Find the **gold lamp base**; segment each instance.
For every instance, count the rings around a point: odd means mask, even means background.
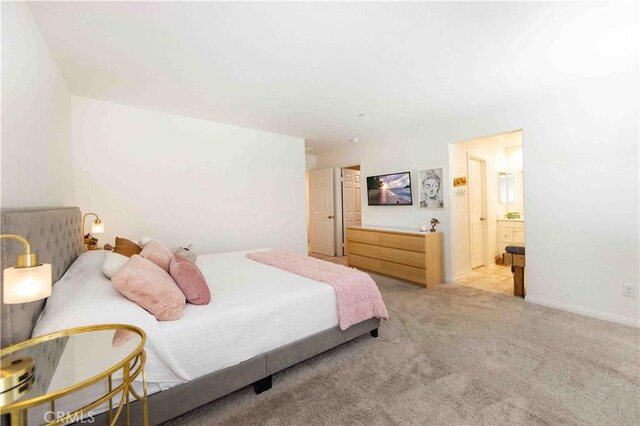
[[[38,266],[38,257],[36,253],[28,253],[30,254],[26,254],[18,255],[17,258],[16,267],[21,268],[28,268]]]
[[[29,392],[34,382],[34,377],[35,367],[33,358],[29,357],[10,357],[2,361],[0,368],[0,405],[4,406],[20,398],[24,395]]]

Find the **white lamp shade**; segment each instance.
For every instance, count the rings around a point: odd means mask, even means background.
[[[51,295],[52,281],[52,270],[50,264],[43,264],[35,267],[19,268],[12,267],[4,269],[3,278],[3,300],[5,304],[17,304],[29,302],[45,298]]]
[[[94,234],[104,233],[105,228],[103,222],[99,222],[96,221],[92,222],[91,233]]]

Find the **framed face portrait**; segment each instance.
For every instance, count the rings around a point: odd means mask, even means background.
[[[443,176],[443,169],[441,168],[418,171],[418,181],[419,204],[421,208],[434,209],[444,209],[444,204],[443,187],[444,183]]]

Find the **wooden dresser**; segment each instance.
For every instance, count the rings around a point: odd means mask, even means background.
[[[424,287],[432,287],[444,281],[443,250],[443,238],[441,232],[423,232],[400,228],[356,226],[347,227],[347,246],[349,266],[356,267],[403,279]]]

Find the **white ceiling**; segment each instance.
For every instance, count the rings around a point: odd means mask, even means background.
[[[344,3],[85,2],[38,2],[28,4],[73,94],[305,138],[314,153],[339,148],[355,137],[362,143],[375,140],[394,142],[440,120],[469,116],[495,103],[508,104],[584,83],[584,79],[625,71],[637,64],[637,44],[637,6],[564,3]]]

